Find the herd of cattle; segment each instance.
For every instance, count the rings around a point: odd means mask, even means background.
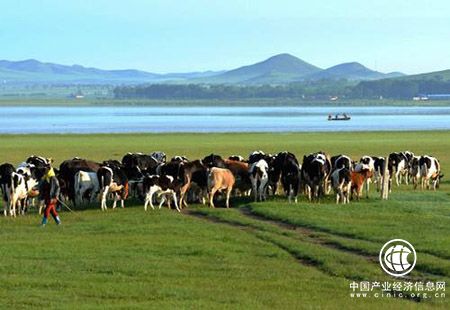
[[[159,209],[166,202],[170,209],[172,201],[178,211],[189,202],[202,202],[204,205],[209,197],[209,206],[214,207],[214,197],[217,192],[224,193],[227,209],[231,195],[242,196],[252,195],[255,201],[264,201],[268,195],[283,194],[296,202],[299,193],[304,193],[310,201],[317,201],[333,189],[336,197],[336,203],[347,203],[352,199],[359,199],[365,187],[367,197],[371,181],[375,183],[379,191],[385,169],[386,159],[382,157],[364,156],[358,161],[354,161],[347,155],[330,156],[323,152],[312,153],[304,156],[301,165],[294,154],[286,151],[274,155],[255,150],[246,160],[242,156],[234,155],[226,159],[216,154],[209,155],[200,160],[189,160],[183,156],[176,156],[167,161],[165,152],[155,152],[151,154],[129,153],[124,156],[121,162],[116,160],[108,160],[101,163],[85,159],[75,158],[62,162],[58,169],[54,169],[61,188],[60,202],[71,203],[75,205],[95,201],[99,198],[102,211],[107,209],[107,199],[113,199],[113,209],[119,200],[122,207],[129,194],[143,200],[145,211],[149,205],[154,210],[153,203],[159,200]],[[4,214],[13,216],[25,213],[29,205],[34,203],[34,199],[39,196],[38,185],[52,159],[32,155],[16,168],[8,163],[0,165],[0,187],[3,198]],[[394,179],[397,185],[411,182],[415,190],[420,182],[422,188],[438,188],[440,180],[443,176],[438,159],[429,155],[417,156],[408,151],[390,154],[387,160],[388,168],[385,175],[389,177],[389,189]],[[43,202],[39,202],[40,212]]]

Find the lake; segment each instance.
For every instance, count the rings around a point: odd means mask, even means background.
[[[151,133],[174,132],[260,132],[369,131],[404,130],[427,130],[450,129],[450,107],[426,107],[422,106],[406,107],[357,107],[353,106],[321,107],[300,106],[295,107],[163,107],[123,106],[47,107],[3,106],[0,110],[0,134],[61,133],[105,133],[146,132]],[[327,115],[337,113],[346,113],[353,118],[349,121],[327,121]]]

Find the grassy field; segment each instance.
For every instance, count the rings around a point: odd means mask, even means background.
[[[232,199],[232,209],[210,209],[194,204],[181,214],[165,209],[145,212],[139,201],[128,201],[125,209],[112,210],[102,213],[97,204],[73,213],[63,212],[61,228],[51,224],[43,229],[39,227],[40,218],[34,211],[27,216],[15,218],[0,218],[0,305],[4,308],[107,308],[175,308],[319,308],[347,309],[352,308],[449,308],[448,297],[415,300],[394,298],[351,298],[349,284],[353,281],[396,281],[381,270],[377,258],[381,245],[393,238],[404,238],[415,246],[418,256],[416,268],[404,281],[450,281],[450,185],[447,178],[450,174],[450,131],[436,132],[324,133],[254,134],[194,134],[72,135],[22,135],[0,136],[0,162],[19,163],[32,153],[52,157],[58,163],[67,158],[79,156],[97,160],[121,158],[126,152],[163,150],[169,155],[182,154],[194,159],[213,152],[224,155],[237,154],[247,155],[251,150],[262,149],[269,153],[288,149],[298,156],[314,151],[323,150],[331,154],[346,153],[356,159],[365,154],[386,156],[389,152],[409,149],[417,154],[429,154],[440,158],[445,178],[438,192],[414,190],[409,185],[395,188],[389,201],[380,201],[374,189],[369,198],[346,206],[336,206],[329,196],[318,204],[307,203],[303,196],[297,204],[288,204],[283,197],[275,197],[264,203],[254,203],[247,199]]]

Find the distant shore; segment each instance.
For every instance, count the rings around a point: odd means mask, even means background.
[[[80,99],[60,98],[43,98],[15,97],[11,98],[5,97],[0,99],[0,106],[73,106],[77,107],[86,106],[162,106],[256,106],[450,106],[450,100],[439,100],[421,101],[405,100],[385,99],[381,100],[369,99],[343,99],[334,101],[326,100],[304,100],[297,98],[285,98],[269,99],[265,98],[245,99],[200,99],[196,100],[190,99],[183,100],[175,99],[125,99],[103,98],[84,98]]]

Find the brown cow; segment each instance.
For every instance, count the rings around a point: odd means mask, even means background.
[[[355,169],[358,171],[352,171],[351,174],[351,184],[352,194],[351,196],[353,200],[354,194],[356,194],[356,198],[358,201],[361,196],[362,196],[363,186],[365,183],[367,179],[371,178],[373,174],[369,167],[366,165],[361,165],[363,166],[359,169]],[[366,198],[368,198],[368,192],[366,192]]]
[[[226,159],[225,164],[226,168],[230,170],[233,174],[235,178],[235,188],[239,193],[241,195],[246,195],[252,188],[250,177],[248,172],[249,168],[248,163],[240,161]]]
[[[214,195],[218,191],[226,190],[226,207],[229,208],[229,200],[231,192],[235,183],[235,178],[232,172],[228,169],[213,167],[210,171],[208,175],[208,187],[209,191],[210,207],[215,208],[213,201]]]

